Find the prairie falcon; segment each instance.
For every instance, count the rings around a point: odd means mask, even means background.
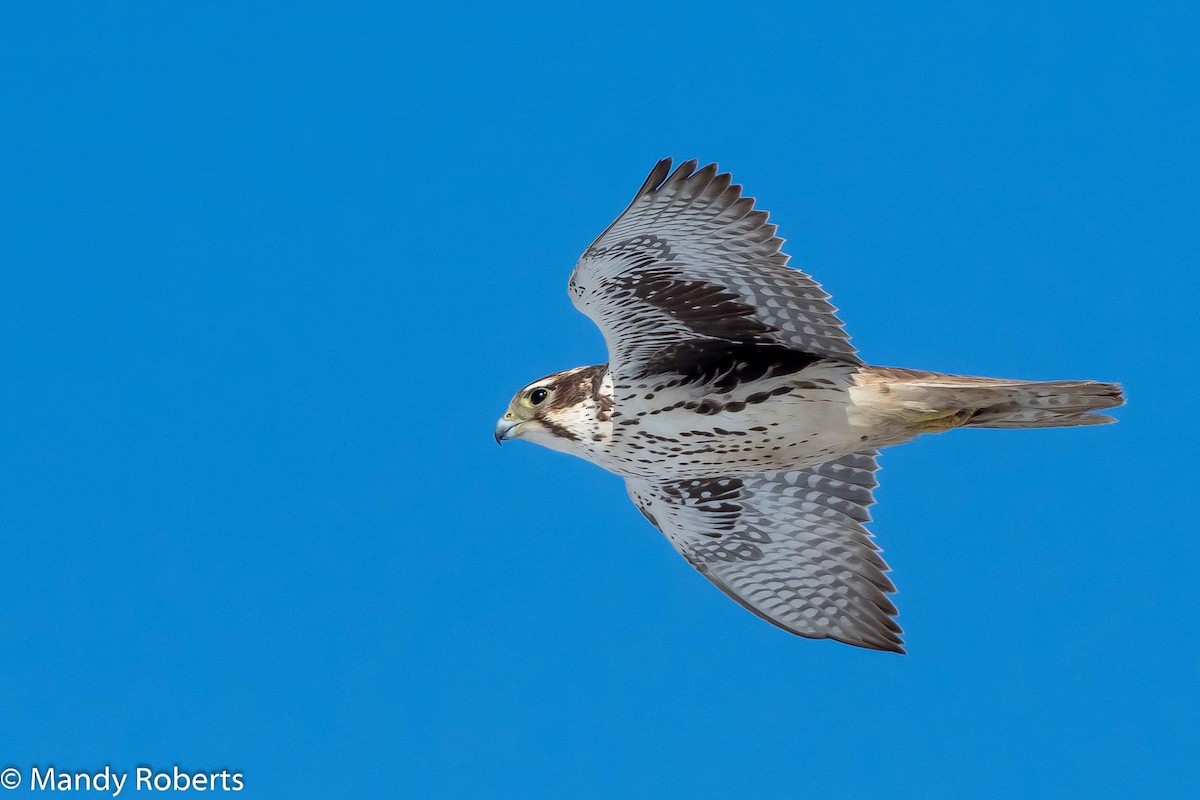
[[[604,334],[609,362],[552,374],[520,389],[495,427],[496,441],[519,438],[580,457],[624,477],[632,501],[690,563],[730,597],[768,622],[803,637],[832,639],[867,648],[904,652],[886,566],[866,527],[880,448],[956,427],[1031,428],[1103,424],[1113,419],[1093,412],[1123,404],[1120,385],[1090,381],[1031,381],[982,378],[865,365],[855,353],[827,295],[809,275],[789,267],[774,226],[727,174],[689,160],[672,172],[670,158],[658,162],[627,208],[582,255],[569,280],[570,299]]]

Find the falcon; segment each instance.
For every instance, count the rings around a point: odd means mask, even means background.
[[[827,295],[809,275],[788,266],[776,228],[726,172],[688,160],[672,172],[670,158],[657,163],[627,208],[585,251],[568,281],[572,303],[602,330],[609,363],[560,371],[529,384],[517,393],[494,429],[497,442],[518,438],[585,459],[624,478],[631,501],[693,567],[744,608],[788,632],[879,650],[904,653],[887,566],[867,529],[879,449],[958,427],[1013,429],[1094,425],[1114,420],[1094,412],[1123,404],[1121,386],[1103,382],[1005,380],[867,365],[857,356]]]

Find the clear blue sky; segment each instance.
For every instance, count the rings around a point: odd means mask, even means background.
[[[1194,3],[1046,8],[1040,3],[824,8],[795,3],[448,4],[29,4],[8,10],[0,35],[0,688],[0,767],[239,769],[252,797],[1174,797],[1195,789],[1198,774],[1196,570],[1197,261],[1200,256],[1200,16]],[[572,263],[664,155],[720,162],[774,215],[793,257],[831,290],[864,357],[875,363],[1010,377],[1119,379],[1131,398],[1116,427],[1062,431],[953,433],[886,452],[874,528],[893,568],[910,656],[898,657],[790,637],[745,613],[692,572],[627,501],[621,481],[591,466],[529,445],[494,446],[491,427],[515,389],[543,373],[605,359],[600,335],[570,305],[564,288]]]

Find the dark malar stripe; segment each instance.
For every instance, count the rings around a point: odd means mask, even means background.
[[[552,422],[544,418],[540,418],[539,422],[550,431],[554,435],[572,441],[578,441],[580,437],[566,427]]]

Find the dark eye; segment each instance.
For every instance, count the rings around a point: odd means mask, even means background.
[[[530,392],[529,401],[534,405],[539,405],[546,400],[548,396],[548,392],[546,389],[538,388]]]

